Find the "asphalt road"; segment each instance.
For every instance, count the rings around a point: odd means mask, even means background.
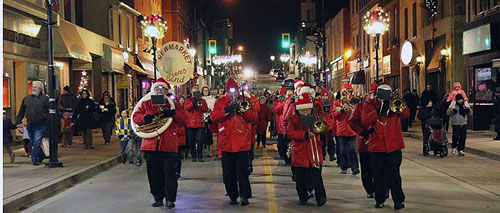
[[[374,199],[367,199],[359,177],[350,174],[342,175],[334,162],[327,162],[322,172],[328,199],[324,207],[316,207],[315,202],[311,199],[308,206],[299,206],[294,182],[292,181],[290,168],[277,159],[277,153],[274,146],[265,150],[257,148],[254,172],[251,177],[253,195],[249,206],[229,206],[222,181],[220,161],[209,160],[203,163],[184,160],[175,209],[169,210],[164,207],[154,208],[150,206],[153,200],[149,190],[145,165],[138,167],[131,165],[119,165],[25,210],[24,212],[56,213],[61,212],[182,212],[394,212],[392,200],[387,200],[384,209],[374,209]],[[406,139],[407,147],[404,151],[402,169],[403,189],[406,195],[406,208],[400,211],[411,212],[500,212],[500,195],[496,190],[500,185],[500,162],[468,154],[464,157],[450,156],[443,159],[419,156],[420,142],[412,139]]]

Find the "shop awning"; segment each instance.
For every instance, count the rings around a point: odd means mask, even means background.
[[[108,73],[115,72],[123,74],[124,74],[124,66],[125,62],[122,54],[122,51],[118,49],[105,44],[102,45],[104,45],[103,50],[104,48],[104,57],[102,61],[102,70],[105,72],[110,72]]]
[[[443,57],[440,52],[443,47],[445,46],[446,42],[446,40],[444,39],[440,39],[435,41],[435,44],[432,49],[432,55],[430,59],[431,60],[426,68],[427,72],[432,72],[439,71],[440,67],[440,62]]]
[[[87,62],[92,63],[92,58],[77,30],[76,29],[75,25],[69,23],[63,20],[61,20],[59,28],[56,28],[54,35],[54,56],[58,58],[71,58],[81,60]]]
[[[125,62],[125,67],[129,69],[134,70],[139,73],[142,74],[146,75],[149,74],[140,67],[136,65],[131,63]]]
[[[500,58],[496,58],[498,59],[493,59],[492,62],[492,67],[495,68],[500,67]]]
[[[141,57],[137,57],[137,58],[139,62],[139,66],[141,66],[147,73],[148,77],[153,78],[154,78],[154,65],[152,61],[148,59]]]
[[[364,86],[365,82],[365,74],[364,70],[360,70],[360,71],[352,73],[349,73],[350,76],[351,74],[351,84],[363,84]]]

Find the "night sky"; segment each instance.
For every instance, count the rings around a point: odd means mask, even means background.
[[[203,18],[207,24],[222,19],[229,18],[233,23],[233,41],[235,46],[242,45],[245,47],[244,54],[244,67],[251,67],[260,73],[265,73],[269,72],[271,65],[270,56],[275,55],[279,60],[279,55],[286,52],[281,47],[281,33],[286,32],[291,33],[291,38],[293,39],[300,23],[300,0],[207,0],[204,6],[204,11]],[[342,7],[348,6],[348,0],[325,0],[325,12],[326,20],[333,17]]]

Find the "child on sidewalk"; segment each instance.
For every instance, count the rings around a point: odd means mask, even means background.
[[[69,112],[65,112],[63,113],[63,117],[61,120],[61,130],[62,140],[63,142],[62,147],[71,147],[72,145],[72,129],[73,125],[71,117]]]
[[[17,126],[12,123],[10,119],[6,117],[6,113],[7,112],[3,111],[3,141],[4,149],[6,150],[10,157],[10,163],[14,163],[15,157],[15,156],[11,148],[11,147],[13,144],[13,138],[11,130],[13,130],[17,128]]]
[[[23,143],[26,154],[26,158],[27,157],[31,158],[31,153],[32,147],[31,140],[30,140],[27,128],[27,123],[25,119],[22,124],[22,128],[18,128],[19,133],[23,134]]]
[[[127,156],[128,154],[128,159],[130,164],[134,164],[133,157],[133,138],[131,126],[131,121],[129,117],[128,119],[128,111],[124,109],[121,113],[121,117],[116,121],[116,133],[120,141],[120,146],[119,151],[122,156],[122,163],[125,164],[127,160]],[[125,152],[126,148],[128,148],[128,152]]]

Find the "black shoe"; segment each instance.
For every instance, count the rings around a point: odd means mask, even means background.
[[[356,175],[360,173],[360,170],[357,168],[352,170],[352,175]]]
[[[167,201],[166,205],[165,206],[170,209],[175,207],[175,203],[170,201]]]
[[[309,201],[305,200],[299,200],[299,205],[307,205],[307,202]]]
[[[376,203],[375,206],[375,208],[383,208],[384,204],[385,203]]]
[[[367,194],[367,198],[374,198],[374,194],[372,192],[371,194]]]
[[[238,204],[237,199],[231,199],[229,204],[232,205],[237,205]]]
[[[38,166],[41,164],[38,162],[33,162],[33,165]]]
[[[248,170],[248,174],[250,175],[253,171],[253,167],[251,166],[249,166],[247,170]]]
[[[163,201],[161,200],[159,201],[154,201],[156,202],[152,204],[152,207],[158,207],[163,206]]]
[[[197,160],[198,159],[194,158],[193,157],[192,162],[196,162]]]
[[[324,205],[327,201],[326,198],[323,197],[322,199],[321,197],[317,203],[317,206],[320,207]]]
[[[199,158],[198,161],[199,162],[205,162],[203,158]]]
[[[336,158],[335,156],[330,156],[329,159],[329,161],[333,161],[337,159]]]
[[[405,208],[405,207],[404,203],[395,203],[394,206],[394,210],[399,210],[403,208]]]
[[[500,140],[500,137],[496,137],[494,138],[492,139],[494,140]]]
[[[294,175],[293,174],[291,178],[292,180],[292,181],[296,182],[296,176]]]
[[[244,198],[241,198],[240,205],[244,206],[249,205],[249,203],[248,199]]]
[[[127,160],[126,158],[122,157],[122,164],[125,164]]]

